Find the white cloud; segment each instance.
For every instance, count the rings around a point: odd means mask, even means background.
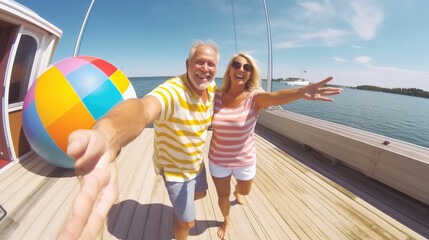
[[[343,31],[334,29],[326,29],[328,30],[311,33],[310,33],[303,35],[304,39],[309,40],[319,40],[329,46],[334,46],[338,43],[341,42],[341,37],[345,36],[347,34]]]
[[[392,73],[403,73],[410,74],[418,72],[416,71],[407,69],[403,69],[394,67],[382,66],[376,66],[369,64],[368,63],[367,67],[372,70],[381,71],[387,74]]]
[[[285,48],[295,48],[309,46],[321,45],[320,43],[326,46],[331,46],[329,47],[335,46],[342,42],[342,37],[348,34],[340,30],[332,29],[327,29],[327,30],[315,32],[310,32],[301,34],[296,38],[294,40],[286,41],[281,42],[275,45],[276,48],[284,49]]]
[[[355,60],[357,63],[366,64],[370,62],[371,62],[372,58],[371,60],[371,57],[365,56],[358,56],[360,57],[356,57]]]
[[[352,27],[359,37],[365,40],[371,39],[375,36],[378,29],[383,21],[383,15],[382,11],[368,1],[356,0],[356,1],[349,2],[354,12],[352,17],[350,23]]]
[[[280,49],[288,49],[301,47],[303,46],[299,44],[298,41],[285,41],[275,44],[275,48]]]
[[[298,4],[304,9],[305,17],[306,16],[312,16],[325,13],[331,9],[330,4],[330,2],[326,1],[323,4],[318,2],[302,2]]]
[[[383,22],[384,15],[377,2],[372,0],[351,0],[347,1],[339,0],[324,0],[320,1],[299,1],[295,7],[288,8],[287,12],[281,14],[282,18],[274,17],[272,27],[276,33],[284,33],[286,38],[281,41],[277,40],[277,48],[295,48],[309,46],[318,46],[322,45],[330,47],[334,47],[351,40],[369,40],[375,37]],[[359,48],[361,47],[353,44],[352,48]]]
[[[316,80],[328,75],[336,76],[335,80],[346,85],[374,85],[384,87],[416,87],[429,90],[429,74],[427,70],[421,71],[417,69],[427,69],[426,65],[421,66],[415,65],[415,69],[405,69],[400,61],[409,59],[408,53],[416,50],[408,51],[404,49],[413,45],[408,44],[396,54],[405,56],[398,59],[389,59],[389,64],[385,64],[385,50],[397,46],[398,40],[393,38],[388,35],[380,36],[382,28],[386,28],[383,34],[389,34],[391,27],[386,19],[397,21],[397,17],[407,17],[414,20],[413,12],[408,12],[404,5],[409,5],[407,1],[403,2],[372,0],[299,0],[294,4],[287,0],[283,8],[273,9],[272,14],[273,43],[275,48],[280,49],[303,48],[302,51],[306,54],[317,57],[306,61],[311,62],[317,59],[331,59],[334,64],[325,66],[321,69],[312,69],[306,74],[306,78]],[[418,32],[419,41],[426,36],[417,28],[409,33]],[[396,44],[394,45],[382,45],[385,41]],[[392,26],[399,32],[402,26]],[[291,75],[290,70],[282,75]],[[290,63],[287,67],[291,68],[294,64]],[[281,71],[277,66],[274,71]],[[380,41],[386,38],[379,47]],[[323,45],[331,49],[323,49]],[[352,53],[356,57],[349,57]],[[322,48],[323,51],[314,51]],[[276,63],[281,60],[277,58]]]
[[[348,60],[338,57],[333,57],[333,59],[337,62],[350,62]]]

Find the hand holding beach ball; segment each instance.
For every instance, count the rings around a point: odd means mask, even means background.
[[[136,93],[130,81],[119,69],[106,61],[99,58],[86,56],[81,56],[65,59],[56,63],[49,68],[33,83],[24,100],[23,115],[23,130],[32,149],[41,157],[55,166],[66,168],[73,168],[75,162],[66,153],[69,134],[78,129],[90,129],[97,120],[103,116],[117,104],[129,98],[136,98]]]

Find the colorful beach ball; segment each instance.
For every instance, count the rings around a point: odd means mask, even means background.
[[[120,70],[108,62],[97,57],[80,56],[65,59],[56,63],[46,70],[33,84],[25,97],[23,111],[23,126],[24,132],[32,149],[41,157],[55,166],[66,168],[73,168],[74,162],[66,153],[69,133],[77,129],[90,129],[94,123],[116,105],[128,98],[136,98],[136,93],[130,81]]]

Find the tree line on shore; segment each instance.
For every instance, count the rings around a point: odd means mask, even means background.
[[[375,86],[367,85],[360,85],[362,86],[357,86],[356,89],[364,90],[375,91],[390,93],[405,95],[419,97],[425,98],[429,98],[429,92],[425,91],[421,89],[413,88],[384,88]]]
[[[382,92],[412,96],[425,98],[429,98],[429,92],[421,89],[415,88],[386,88],[369,85],[362,85],[355,87],[349,87],[361,90],[375,91]],[[281,78],[273,78],[272,81],[279,82],[285,81],[285,79]],[[331,84],[327,84],[327,86],[338,87],[343,87],[345,86]],[[266,82],[266,79],[262,79],[265,80]]]

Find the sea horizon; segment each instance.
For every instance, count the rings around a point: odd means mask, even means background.
[[[383,89],[417,89],[421,90],[426,93],[429,94],[429,91],[424,90],[424,89],[412,87],[405,88],[401,87],[394,87],[392,88],[382,87],[374,85],[364,85],[350,86],[337,84],[333,83],[328,85],[331,86],[345,88],[350,88],[355,89],[362,86],[371,86]],[[166,80],[176,76],[141,76],[137,77],[128,77],[130,81],[131,80],[141,78],[145,78],[146,80],[150,80],[153,78],[165,78]],[[281,78],[274,78],[273,77],[272,82],[280,82],[285,79]],[[267,79],[266,78],[262,78],[261,81],[266,82],[267,82]],[[220,80],[224,77],[216,77],[214,78],[218,80],[220,79]],[[362,89],[358,89],[361,90],[370,91],[372,90]],[[404,95],[404,94],[393,93],[393,94]],[[416,97],[420,97],[418,96],[413,96]],[[410,96],[412,95],[408,95],[406,96]]]
[[[429,149],[429,100],[424,98],[389,93],[370,91],[366,91],[353,88],[345,88],[342,94],[334,96],[334,102],[324,102],[316,101],[300,100],[281,106],[285,110],[311,117],[370,132],[406,142]],[[130,78],[138,97],[142,97],[169,78],[169,76],[154,76],[152,77],[136,77]],[[286,88],[285,84],[276,81],[272,83],[272,89],[275,91]],[[216,78],[215,80],[219,87],[221,83],[221,78]],[[267,81],[263,81],[262,86],[265,90]]]

